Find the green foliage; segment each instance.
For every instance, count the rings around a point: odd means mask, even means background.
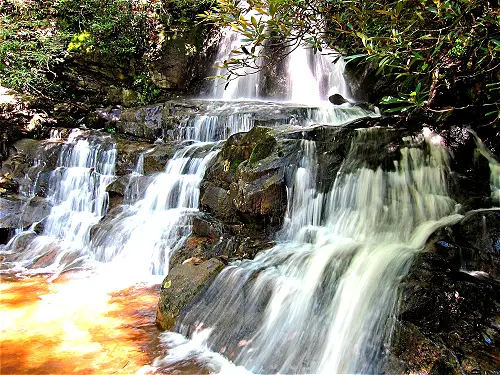
[[[145,54],[154,55],[155,51],[160,49],[162,42],[170,37],[165,34],[188,30],[196,23],[196,15],[212,6],[215,0],[82,0],[56,0],[52,2],[41,0],[2,0],[0,4],[0,84],[22,91],[27,91],[54,97],[74,99],[74,94],[65,90],[59,79],[61,68],[68,58],[76,54],[86,54],[92,61],[99,60],[111,65],[130,66],[132,60],[142,58]],[[131,79],[127,84],[140,94],[140,100],[146,104],[158,98],[159,91],[139,69],[136,77]],[[189,52],[194,52],[196,47],[190,46]]]
[[[243,66],[259,67],[255,63],[264,51],[258,46],[276,46],[272,54],[284,56],[299,45],[309,46],[319,53],[325,47],[331,47],[345,55],[347,62],[371,63],[378,75],[389,77],[392,83],[393,94],[391,99],[386,98],[381,102],[391,106],[392,110],[399,104],[400,109],[451,110],[459,106],[476,106],[481,103],[491,106],[497,111],[499,107],[498,94],[500,43],[500,8],[492,2],[467,0],[382,0],[377,2],[361,0],[248,0],[248,7],[239,7],[239,1],[219,0],[215,8],[199,15],[203,19],[221,26],[228,26],[244,35],[243,46],[233,53],[233,57],[222,64],[232,75]],[[455,95],[456,103],[440,101],[444,93]],[[472,92],[467,99],[457,94],[468,89]]]
[[[68,46],[68,51],[93,52],[109,55],[109,57],[117,59],[133,57],[145,51],[148,45],[148,35],[152,26],[148,21],[148,14],[151,10],[149,3],[136,0],[109,0],[104,3],[100,0],[59,0],[54,5],[54,9],[57,14],[59,27],[67,32],[72,34],[73,38]]]
[[[47,9],[34,7],[26,2],[15,2],[11,0],[7,0],[0,3],[0,84],[22,91],[44,91],[48,93],[57,93],[61,88],[52,81],[56,74],[53,70],[54,66],[62,62],[67,54],[65,50],[68,35],[56,29],[53,16]]]
[[[157,86],[152,83],[145,74],[141,74],[136,76],[134,80],[133,85],[134,90],[139,93],[139,100],[140,104],[148,104],[153,102],[158,99],[160,92]]]
[[[160,15],[162,23],[170,28],[182,28],[191,27],[197,20],[197,15],[209,9],[216,4],[216,0],[163,0],[157,4],[158,15]]]

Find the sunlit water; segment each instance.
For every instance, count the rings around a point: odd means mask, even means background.
[[[35,374],[96,374],[134,374],[138,371],[146,371],[150,362],[164,350],[158,339],[158,332],[154,324],[154,315],[159,285],[138,284],[124,289],[113,291],[107,290],[88,274],[80,273],[66,274],[53,282],[48,282],[48,276],[35,276],[19,278],[11,275],[1,275],[0,310],[0,328],[1,344],[0,373],[8,375]]]
[[[1,308],[0,314],[2,342],[1,374],[83,374],[186,373],[218,371],[223,367],[230,373],[247,370],[230,363],[240,349],[221,348],[217,354],[205,346],[206,339],[225,335],[223,330],[213,336],[208,334],[220,328],[194,329],[191,341],[177,335],[161,341],[153,323],[158,294],[157,281],[167,273],[170,256],[191,233],[191,218],[198,210],[199,186],[207,167],[216,156],[223,140],[235,133],[250,130],[254,125],[254,117],[247,107],[275,113],[274,103],[255,102],[225,104],[227,108],[180,120],[179,128],[179,147],[162,171],[151,177],[142,191],[133,183],[143,176],[144,155],[139,156],[124,203],[119,212],[91,235],[91,231],[107,212],[108,195],[105,187],[115,179],[116,146],[108,135],[98,135],[77,131],[67,138],[57,132],[50,141],[62,144],[56,168],[50,175],[48,197],[53,207],[48,218],[27,230],[20,230],[11,242],[0,251],[2,263]],[[302,101],[313,106],[300,108],[302,115],[279,120],[275,125],[306,127],[321,123],[337,126],[376,113],[352,106],[333,106],[325,101],[332,90],[348,96],[340,64],[334,67],[321,57],[315,60],[309,51],[297,53],[287,62],[288,70],[286,77],[289,93],[283,100]],[[302,143],[304,159],[296,170],[294,182],[287,187],[290,199],[285,225],[279,235],[280,240],[290,242],[293,233],[303,237],[295,243],[304,243],[304,254],[312,254],[310,234],[321,228],[327,197],[317,193],[314,182],[316,158],[314,141]],[[256,76],[244,80],[221,96],[227,99],[249,98],[258,100],[260,79]],[[245,264],[277,264],[294,255],[294,245],[283,245],[284,252],[274,259],[271,251],[261,255],[258,262]],[[170,351],[170,363],[175,356],[175,370],[158,362],[152,367],[153,359],[167,352],[167,346]],[[230,336],[226,340],[234,340],[235,348],[246,348],[253,340]],[[203,346],[209,361],[193,360],[190,348],[198,352]],[[306,60],[309,81],[293,78]],[[29,198],[38,194],[35,181],[22,192]],[[277,293],[272,304],[286,306],[286,297]],[[289,328],[284,327],[282,335],[271,341],[288,340]],[[267,289],[266,282],[258,278],[258,284]],[[273,349],[263,345],[261,354]],[[252,272],[244,271],[243,279],[250,277]],[[274,316],[279,318],[283,311],[277,310]],[[44,160],[34,160],[35,167]],[[233,272],[233,265],[224,274]]]
[[[162,339],[170,348],[168,355],[154,362],[159,369],[173,369],[188,359],[214,372],[231,374],[235,372],[297,374],[377,373],[391,334],[390,316],[394,313],[397,303],[399,281],[405,276],[413,257],[424,245],[428,237],[439,227],[457,222],[462,216],[455,214],[456,205],[446,192],[447,154],[438,137],[428,132],[425,138],[407,139],[407,147],[401,149],[400,159],[394,162],[394,170],[372,169],[364,167],[363,146],[366,137],[376,139],[378,132],[361,131],[350,152],[330,192],[326,194],[316,193],[315,184],[316,163],[313,142],[303,142],[303,163],[296,171],[294,184],[289,187],[289,205],[285,226],[277,238],[282,242],[274,248],[259,254],[254,260],[235,263],[224,270],[177,324],[177,330],[190,340],[173,333],[165,333]]]

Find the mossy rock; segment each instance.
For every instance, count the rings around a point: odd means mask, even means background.
[[[224,264],[216,258],[199,263],[186,262],[173,268],[163,282],[161,288],[159,301],[156,314],[156,322],[159,327],[164,330],[172,329],[177,319],[180,315],[182,311],[200,291],[207,282],[215,275],[222,270]]]
[[[253,164],[269,156],[272,152],[277,143],[275,138],[271,133],[266,133],[265,137],[256,145],[252,151],[251,155],[249,159],[249,164]]]

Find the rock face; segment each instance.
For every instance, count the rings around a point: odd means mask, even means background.
[[[127,107],[140,105],[148,100],[147,96],[152,93],[144,91],[156,89],[162,98],[166,98],[177,95],[187,95],[199,92],[205,77],[210,75],[212,56],[216,52],[218,36],[216,32],[212,36],[204,26],[197,26],[185,32],[178,31],[163,40],[148,52],[134,59],[111,59],[92,53],[74,53],[71,58],[67,60],[61,70],[59,79],[64,81],[69,85],[79,101],[90,104],[123,105]]]
[[[397,318],[396,335],[391,351],[394,356],[386,373],[428,373],[433,375],[494,373],[498,370],[500,347],[500,210],[483,210],[468,213],[460,223],[440,231],[434,235],[423,252],[417,256],[409,273],[402,285],[402,304]]]
[[[231,224],[246,224],[247,226],[256,225],[258,233],[267,226],[276,228],[280,225],[286,209],[286,190],[284,164],[279,165],[276,161],[281,158],[277,154],[284,155],[285,143],[281,143],[278,148],[276,139],[269,128],[255,127],[249,132],[236,134],[228,139],[214,164],[207,171],[201,191],[201,206],[202,210],[213,213],[215,217]]]
[[[159,326],[165,330],[173,328],[176,319],[179,315],[184,307],[189,304],[193,297],[198,294],[203,285],[207,283],[211,277],[220,271],[224,265],[220,260],[212,259],[198,263],[198,260],[194,259],[172,268],[169,274],[162,283],[160,294],[160,301],[157,308],[156,321]]]

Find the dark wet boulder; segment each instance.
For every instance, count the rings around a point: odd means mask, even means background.
[[[206,283],[223,268],[224,264],[219,259],[212,259],[201,262],[193,258],[185,262],[172,268],[169,273],[161,285],[160,296],[156,314],[156,322],[159,327],[164,330],[172,329],[176,320],[179,316],[184,308],[188,307],[193,297],[197,295]]]
[[[470,212],[457,224],[436,233],[415,260],[402,286],[402,300],[396,324],[396,338],[392,345],[391,352],[395,357],[391,362],[393,367],[388,369],[388,373],[400,372],[427,373],[436,375],[455,374],[480,374],[493,373],[498,370],[500,347],[500,210],[484,210]]]
[[[48,184],[50,173],[57,167],[58,158],[62,143],[58,141],[38,141],[30,139],[23,139],[14,143],[9,158],[2,163],[0,173],[4,175],[8,175],[10,182],[18,187],[16,193],[20,190],[27,192],[31,191],[39,196],[46,197],[48,190]]]
[[[436,132],[442,137],[442,141],[446,146],[451,156],[450,161],[450,182],[449,191],[452,198],[462,205],[462,212],[466,212],[473,209],[485,208],[491,206],[490,191],[490,167],[487,159],[479,153],[475,137],[468,128],[456,126],[452,126],[444,129],[436,129]]]
[[[126,175],[133,172],[136,168],[138,160],[140,155],[152,149],[154,145],[144,142],[136,141],[132,141],[128,139],[120,137],[115,137],[116,146],[117,152],[116,161],[116,165],[115,169],[118,176]]]
[[[29,199],[17,196],[5,196],[0,199],[0,229],[27,229],[33,224],[43,220],[43,219],[49,215],[51,208],[50,202],[46,199],[40,197],[36,197]]]
[[[348,102],[349,101],[342,96],[343,95],[338,94],[334,94],[330,96],[328,98],[330,102],[331,103],[335,105],[340,105]]]
[[[165,143],[156,145],[154,148],[149,151],[144,153],[143,167],[143,171],[146,175],[158,172],[164,172],[167,162],[171,159],[175,152],[176,146],[175,142],[167,142]]]
[[[175,251],[170,260],[170,268],[180,264],[187,259],[194,258],[205,260],[212,258],[217,258],[226,262],[239,259],[253,259],[260,251],[271,248],[275,242],[263,233],[248,236],[246,225],[229,225],[207,214],[201,213],[193,217],[193,233],[180,248]]]

